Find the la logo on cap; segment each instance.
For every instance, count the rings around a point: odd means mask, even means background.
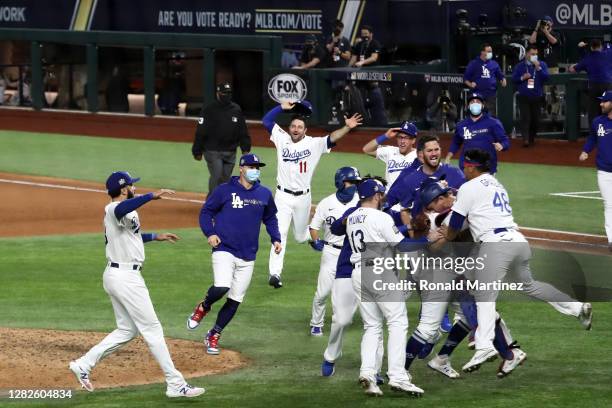
[[[124,185],[126,182],[124,178],[120,179],[118,183],[120,184],[118,185]]]
[[[257,156],[253,156],[253,160],[256,162],[258,162],[258,160]]]

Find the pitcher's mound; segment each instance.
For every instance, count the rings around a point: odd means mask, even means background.
[[[81,356],[105,337],[105,333],[90,332],[0,328],[0,389],[80,389],[80,385],[68,367],[70,361]],[[96,389],[164,382],[164,377],[159,367],[142,338],[138,337],[113,354],[99,362],[91,374],[92,381]],[[166,338],[166,342],[176,367],[186,378],[190,378],[222,373],[242,367],[247,364],[246,358],[234,351],[223,349],[220,355],[214,356],[207,355],[202,342]]]

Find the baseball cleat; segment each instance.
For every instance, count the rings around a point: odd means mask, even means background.
[[[279,275],[275,274],[273,275],[271,275],[269,279],[269,285],[274,287],[276,289],[282,288],[283,286],[282,282]]]
[[[187,322],[187,328],[191,330],[193,330],[197,328],[200,324],[203,318],[207,315],[208,311],[205,310],[202,303],[199,303],[194,310],[192,314],[188,317]]]
[[[310,329],[310,335],[320,337],[318,336],[323,336],[323,331],[322,327],[311,326]]]
[[[495,360],[497,357],[497,350],[494,348],[486,348],[488,349],[477,350],[476,352],[469,362],[464,365],[462,369],[465,372],[472,372],[478,370],[483,363]]]
[[[592,329],[592,319],[593,318],[592,305],[589,303],[583,303],[580,313],[578,317],[579,320],[582,325],[587,331]]]
[[[90,380],[88,371],[84,370],[73,360],[69,365],[70,370],[72,371],[83,388],[90,392],[94,392],[94,387]]]
[[[497,378],[503,378],[508,375],[519,366],[523,364],[527,357],[527,354],[518,348],[515,348],[510,351],[513,353],[513,358],[509,360],[502,360],[497,373]]]
[[[183,386],[177,389],[168,388],[165,395],[169,398],[177,398],[182,397],[191,398],[199,396],[205,393],[205,388],[195,387],[185,383]]]
[[[424,395],[424,390],[420,388],[409,382],[394,382],[390,381],[389,386],[392,391],[401,392],[405,393],[411,396],[420,397]]]
[[[335,363],[324,360],[321,366],[321,375],[324,377],[329,377],[335,374]]]
[[[460,377],[460,375],[457,371],[453,369],[450,363],[450,360],[448,356],[444,357],[437,355],[430,360],[427,364],[428,367],[452,379],[456,379]]]
[[[383,393],[376,383],[376,381],[372,381],[367,378],[363,377],[359,377],[359,383],[364,390],[366,395],[375,396],[375,397],[384,395],[383,394]]]
[[[220,354],[220,351],[218,347],[218,342],[221,335],[221,334],[216,332],[212,334],[210,330],[206,336],[204,342],[205,345],[207,349],[206,352],[211,355],[216,355]]]

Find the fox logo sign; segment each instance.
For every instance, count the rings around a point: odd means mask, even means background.
[[[291,101],[291,102],[305,99],[307,95],[307,86],[303,79],[293,74],[284,73],[276,76],[271,79],[268,84],[268,91],[270,98],[279,103],[286,101]]]

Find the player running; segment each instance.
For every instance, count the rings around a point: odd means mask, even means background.
[[[278,253],[272,248],[270,252],[269,263],[269,284],[277,289],[282,287],[281,274],[282,274],[288,231],[293,220],[294,237],[299,242],[304,242],[309,238],[308,225],[311,203],[311,182],[314,171],[322,155],[330,152],[335,142],[339,140],[362,123],[362,115],[356,114],[349,118],[345,118],[345,126],[324,137],[313,137],[305,135],[307,131],[305,118],[300,115],[294,115],[291,120],[288,133],[275,123],[276,116],[282,111],[289,111],[295,108],[305,108],[312,111],[311,103],[304,101],[297,103],[285,102],[269,111],[262,120],[265,127],[270,133],[270,139],[277,149],[277,191],[274,198],[278,211],[277,216],[282,242],[286,243]]]
[[[123,171],[111,173],[106,182],[107,191],[112,201],[106,205],[104,218],[107,265],[103,275],[103,286],[110,298],[118,327],[79,359],[71,362],[69,367],[83,387],[91,393],[94,389],[89,376],[91,371],[98,362],[120,348],[138,335],[142,335],[151,352],[163,371],[167,383],[166,396],[170,398],[183,397],[197,397],[205,392],[204,388],[194,387],[188,384],[174,365],[164,339],[163,329],[154,309],[147,287],[141,274],[142,266],[145,260],[144,243],[152,241],[167,241],[173,243],[180,238],[173,233],[142,233],[138,214],[136,210],[150,201],[159,199],[175,193],[171,190],[162,189],[156,192],[134,197],[135,189],[133,184],[140,180]]]
[[[219,300],[227,293],[227,300],[219,312],[214,326],[207,334],[204,340],[208,354],[216,355],[220,353],[218,342],[223,330],[233,318],[239,306],[242,302],[251,280],[258,246],[260,226],[263,221],[271,239],[273,252],[279,253],[282,247],[276,214],[276,208],[271,191],[259,182],[260,168],[265,166],[255,154],[244,154],[239,161],[240,175],[232,177],[230,181],[217,187],[204,203],[200,215],[200,226],[212,249],[212,263],[214,279],[213,285],[209,288],[203,301],[199,303],[187,321],[188,328],[193,330],[198,327],[201,321],[210,311],[213,304]]]
[[[357,189],[356,183],[361,180],[358,169],[352,167],[341,167],[336,172],[334,179],[337,190],[334,194],[325,197],[318,205],[310,224],[311,246],[318,251],[322,251],[317,287],[312,306],[312,316],[310,324],[310,333],[314,336],[322,336],[324,323],[326,301],[332,291],[339,254],[342,247],[343,237],[332,234],[330,230],[331,224],[343,215],[346,210],[355,206],[358,200],[356,193]]]

